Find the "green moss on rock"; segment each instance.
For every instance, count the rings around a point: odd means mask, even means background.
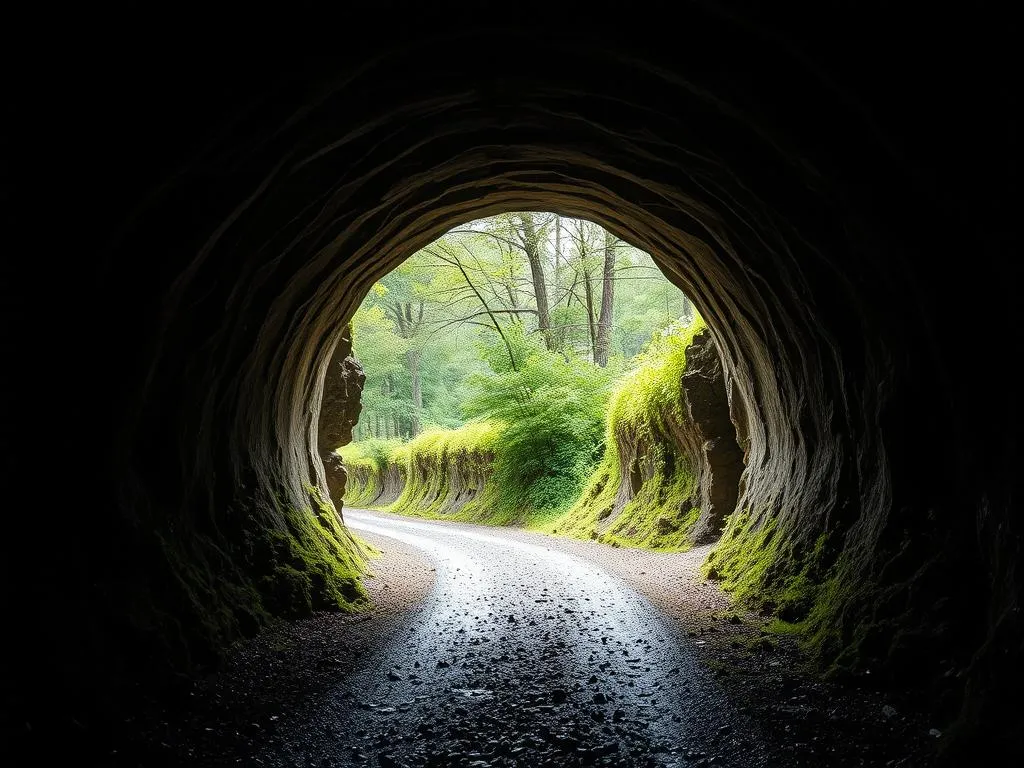
[[[517,496],[514,489],[494,482],[492,470],[495,452],[499,447],[503,426],[497,423],[481,421],[469,423],[457,429],[432,430],[419,435],[393,454],[395,462],[404,462],[407,480],[401,495],[387,510],[402,514],[432,518],[441,518],[496,525],[504,525],[523,522],[529,510]]]
[[[686,350],[705,326],[699,317],[696,322],[680,331],[665,334],[654,342],[637,369],[622,379],[612,394],[606,425],[606,447],[601,461],[579,500],[563,515],[544,527],[549,532],[624,546],[681,551],[693,546],[689,534],[702,513],[696,502],[695,474],[690,459],[680,453],[677,433],[686,422],[684,393],[681,384],[686,366]]]

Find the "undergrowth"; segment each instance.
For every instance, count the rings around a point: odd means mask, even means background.
[[[350,474],[344,501],[354,506],[372,506],[380,491],[383,475],[389,465],[403,468],[406,481],[402,494],[393,504],[376,506],[402,514],[504,525],[542,526],[564,512],[578,497],[601,454],[604,440],[604,413],[616,371],[597,368],[573,355],[547,351],[541,340],[513,327],[505,331],[507,344],[481,344],[481,354],[490,366],[490,373],[469,378],[472,395],[464,405],[467,417],[474,419],[459,429],[430,429],[403,445],[393,441],[365,441],[339,449]]]
[[[614,545],[679,551],[691,547],[688,534],[701,512],[692,502],[697,489],[688,459],[680,455],[672,431],[684,423],[682,381],[688,347],[705,326],[699,317],[687,327],[674,326],[655,337],[641,357],[640,367],[615,380],[616,371],[599,369],[567,355],[549,352],[536,340],[516,332],[509,335],[509,347],[495,345],[482,350],[492,373],[470,379],[475,393],[466,404],[467,415],[477,418],[459,429],[430,429],[408,442],[368,440],[339,449],[349,471],[345,502],[354,506],[374,506],[387,467],[400,466],[406,480],[402,495],[393,503],[376,507],[407,515],[504,525],[515,524],[560,535],[596,539]],[[637,487],[623,488],[638,471],[644,477]]]

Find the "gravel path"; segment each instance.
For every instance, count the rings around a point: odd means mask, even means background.
[[[732,609],[726,595],[698,575],[708,547],[677,554],[624,549],[514,529],[415,519],[385,513],[345,509],[345,522],[382,553],[365,584],[376,607],[357,617],[323,614],[293,623],[284,622],[236,649],[226,669],[197,686],[187,716],[139,717],[147,750],[140,756],[128,749],[116,765],[409,766],[742,766],[926,766],[930,730],[906,702],[874,692],[841,689],[821,681],[803,666],[794,642],[785,638],[765,639],[760,616]]]
[[[731,705],[711,673],[697,661],[695,651],[646,599],[603,567],[532,534],[416,520],[347,509],[346,523],[362,535],[384,536],[427,552],[437,570],[437,583],[403,631],[362,659],[349,676],[325,695],[281,715],[274,730],[280,738],[263,744],[256,755],[265,766],[306,764],[406,766],[575,766],[580,765],[677,766],[713,758],[716,765],[758,766],[762,737],[754,723]]]

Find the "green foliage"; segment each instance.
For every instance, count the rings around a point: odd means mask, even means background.
[[[599,368],[569,353],[561,354],[547,350],[539,337],[526,335],[522,326],[511,326],[505,333],[516,360],[514,369],[503,342],[481,343],[481,356],[490,364],[492,372],[471,377],[468,383],[473,393],[463,405],[468,417],[503,422],[500,449],[495,452],[494,480],[507,489],[504,494],[518,499],[519,505],[536,513],[545,514],[570,504],[578,495],[600,455],[604,434],[604,414],[615,372],[609,368]]]
[[[420,427],[454,427],[463,423],[460,405],[463,395],[463,381],[468,372],[485,367],[473,352],[474,331],[457,323],[448,325],[459,313],[446,299],[452,288],[450,275],[436,264],[436,259],[422,253],[410,259],[375,285],[353,318],[353,341],[355,353],[363,365],[366,376],[362,397],[362,417],[356,429],[357,439],[410,437],[414,431],[412,415],[417,412]],[[413,395],[416,388],[421,392],[422,407],[417,410]]]
[[[335,452],[342,457],[347,468],[365,465],[383,469],[391,458],[395,450],[404,443],[397,439],[384,440],[375,438],[371,438],[366,440],[344,446]]]
[[[355,432],[359,442],[341,451],[349,471],[346,502],[365,506],[376,503],[386,482],[394,483],[398,467],[406,486],[392,509],[406,513],[542,526],[566,514],[589,481],[589,490],[562,523],[572,535],[598,535],[611,543],[666,548],[687,548],[687,533],[701,511],[686,503],[694,493],[692,472],[672,455],[671,423],[680,421],[680,386],[686,347],[701,324],[687,298],[662,276],[649,255],[610,236],[594,223],[547,214],[507,214],[466,224],[432,243],[375,286],[355,316],[353,346],[367,373],[363,416]],[[637,439],[648,478],[628,503],[609,518],[622,479],[618,441]],[[606,279],[618,286],[612,308],[607,365],[596,365],[599,318]],[[551,327],[542,329],[540,284],[545,286]],[[619,385],[606,418],[616,378],[631,370]],[[402,444],[378,438],[403,437]],[[422,409],[413,401],[422,392]],[[417,422],[426,430],[416,436]]]
[[[353,317],[354,353],[362,361],[367,378],[362,397],[363,413],[355,432],[356,439],[414,437],[419,429],[460,427],[467,419],[461,404],[470,396],[469,378],[501,364],[497,359],[482,360],[477,340],[486,339],[484,346],[507,358],[509,352],[493,345],[501,336],[548,340],[547,347],[565,353],[567,359],[582,362],[593,359],[594,329],[600,307],[606,237],[597,224],[540,213],[508,213],[469,223],[449,233],[422,250],[376,284]],[[614,246],[616,291],[610,334],[610,368],[624,368],[651,332],[692,314],[692,303],[660,273],[649,255],[620,241]],[[541,333],[534,278],[527,253],[527,243],[537,250],[550,309],[550,329]]]
[[[492,370],[471,377],[465,411],[475,420],[456,430],[431,430],[406,443],[375,440],[359,442],[339,450],[350,471],[346,502],[361,505],[376,497],[386,467],[399,465],[407,479],[402,495],[389,509],[416,516],[443,517],[496,524],[519,523],[566,535],[594,538],[616,545],[682,550],[691,546],[687,535],[701,512],[690,503],[695,491],[692,471],[678,454],[671,430],[684,419],[680,384],[686,361],[685,350],[704,327],[699,317],[688,325],[674,325],[653,336],[640,358],[640,367],[616,379],[614,367],[601,369],[571,354],[548,351],[540,338],[515,327],[508,329],[505,341],[481,339],[479,354]],[[612,516],[623,482],[629,482],[640,462],[647,466],[648,476]],[[622,470],[622,451],[629,450],[634,465]]]
[[[624,310],[617,317],[615,339],[618,352],[626,359],[631,359],[649,349],[651,338],[670,328],[690,325],[697,319],[697,313],[693,305],[681,291],[662,277],[649,255],[635,249],[625,250],[620,260],[620,282],[625,289],[623,298]]]
[[[348,506],[363,507],[373,506],[384,490],[388,468],[397,464],[404,467],[407,462],[408,450],[400,440],[395,439],[385,440],[373,438],[366,440],[350,444],[337,449],[336,453],[342,457],[347,473],[344,501]]]

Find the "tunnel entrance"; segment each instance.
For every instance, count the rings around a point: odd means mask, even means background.
[[[373,285],[353,317],[352,350],[365,375],[358,423],[350,430],[356,441],[346,447],[325,458],[333,494],[343,490],[346,505],[385,508],[412,515],[525,526],[627,546],[681,549],[715,540],[736,503],[743,456],[736,442],[718,351],[693,303],[663,275],[651,256],[590,221],[547,212],[510,212],[458,225]],[[320,417],[351,419],[352,414],[329,409]]]

